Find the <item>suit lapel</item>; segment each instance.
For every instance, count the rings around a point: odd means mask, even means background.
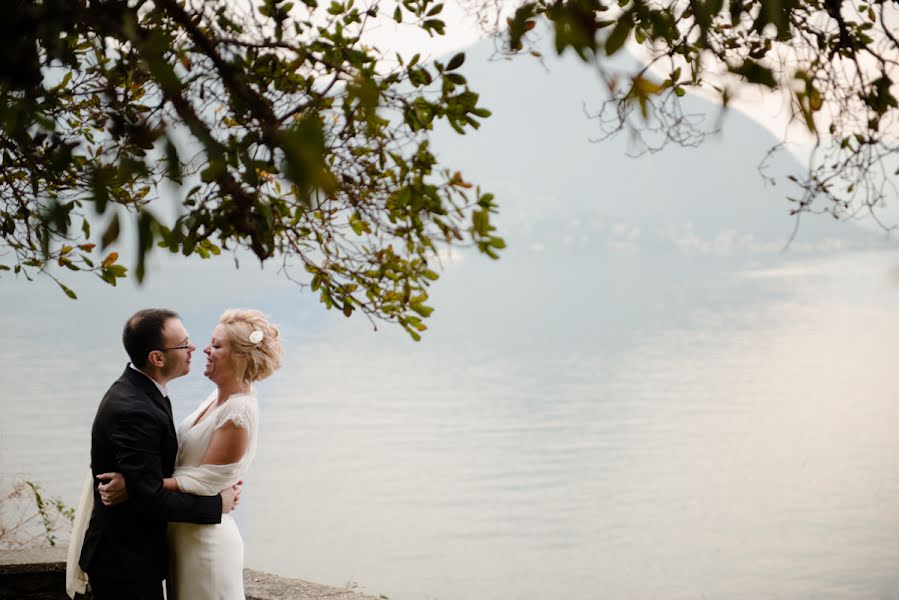
[[[137,387],[146,393],[149,397],[164,413],[167,417],[167,421],[170,429],[174,436],[175,430],[171,405],[167,397],[163,397],[156,385],[150,378],[128,365],[125,370],[124,376]]]

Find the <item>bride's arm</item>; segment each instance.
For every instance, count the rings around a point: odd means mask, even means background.
[[[249,433],[246,428],[240,427],[232,421],[228,421],[218,428],[214,433],[204,456],[201,464],[220,465],[226,465],[239,462],[247,450],[249,443]]]
[[[182,492],[201,495],[210,495],[220,492],[239,493],[240,488],[241,460],[250,448],[250,432],[247,426],[252,426],[251,418],[237,411],[231,411],[239,414],[229,415],[215,428],[200,465],[178,467],[174,475]]]
[[[102,503],[107,506],[115,506],[127,500],[128,496],[124,478],[120,472],[110,472],[98,475],[97,478],[100,482],[98,488]],[[163,488],[170,491],[180,492],[180,489],[177,482],[174,478],[165,478],[163,481]]]

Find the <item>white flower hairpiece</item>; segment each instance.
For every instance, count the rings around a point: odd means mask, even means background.
[[[258,345],[264,338],[264,332],[258,329],[251,332],[248,338],[251,344]]]

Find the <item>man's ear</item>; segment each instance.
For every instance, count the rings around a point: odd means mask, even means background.
[[[148,354],[148,362],[152,365],[158,368],[163,367],[165,363],[164,358],[164,353],[155,349]]]

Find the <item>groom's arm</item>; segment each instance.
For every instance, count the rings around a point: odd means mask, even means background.
[[[129,499],[137,510],[154,519],[209,524],[221,523],[222,496],[197,496],[168,490],[163,488],[163,473],[159,445],[162,434],[159,423],[151,414],[137,410],[131,410],[120,414],[111,428],[110,441],[118,468],[124,477]]]

